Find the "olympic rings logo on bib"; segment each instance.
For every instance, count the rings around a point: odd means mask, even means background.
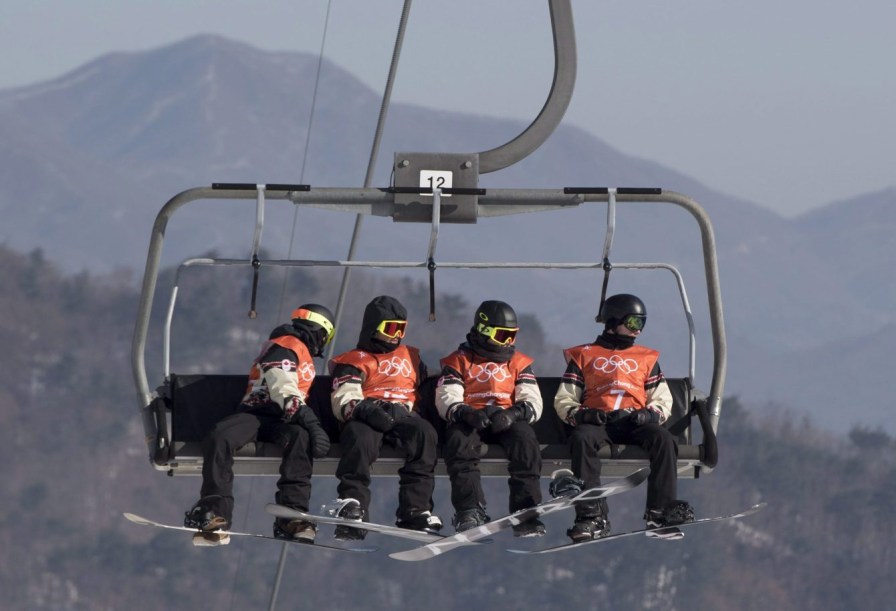
[[[297,375],[301,380],[306,382],[314,380],[316,371],[312,363],[304,363],[299,367],[297,369]]]
[[[597,358],[593,363],[593,368],[607,374],[616,372],[618,370],[626,374],[630,374],[638,370],[638,364],[636,360],[632,359],[626,359],[618,355],[614,355],[608,358],[602,357]]]
[[[493,379],[497,382],[502,382],[506,380],[510,377],[510,372],[508,371],[506,363],[499,363],[490,362],[482,364],[473,364],[470,370],[470,374],[477,382],[486,382]]]
[[[412,377],[413,369],[409,360],[408,359],[400,358],[396,356],[386,360],[379,362],[378,369],[378,373],[387,376],[401,376],[407,378]]]

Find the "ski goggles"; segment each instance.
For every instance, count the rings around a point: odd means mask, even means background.
[[[404,338],[407,321],[401,320],[383,320],[377,327],[377,332],[391,339]]]
[[[629,330],[633,332],[643,330],[646,323],[646,315],[629,314],[622,319],[621,324]]]
[[[476,328],[479,333],[490,338],[498,345],[512,345],[514,342],[519,329],[518,327],[511,328],[507,327],[494,327],[479,323]]]
[[[324,316],[316,312],[307,309],[299,308],[292,313],[292,319],[300,319],[315,323],[322,327],[326,333],[326,337],[324,345],[328,344],[333,338],[335,331],[333,323]]]

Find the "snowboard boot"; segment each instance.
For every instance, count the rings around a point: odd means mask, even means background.
[[[282,518],[278,518],[274,521],[273,528],[273,536],[278,539],[282,539],[296,541],[303,543],[313,544],[317,529],[315,524],[301,519]]]
[[[567,536],[575,543],[605,537],[610,533],[610,522],[606,517],[600,516],[584,517],[576,519],[573,526],[567,530]]]
[[[366,539],[367,531],[362,529],[343,525],[339,525],[335,527],[334,538],[340,541],[354,541]],[[347,504],[338,512],[337,517],[358,522],[362,522],[366,516],[366,512],[361,508],[359,503],[356,501]]]
[[[664,515],[666,525],[672,526],[695,521],[695,514],[693,509],[687,501],[680,500],[676,500],[665,508]]]
[[[412,511],[397,519],[396,524],[399,527],[412,530],[423,531],[439,531],[443,526],[441,519],[437,516],[433,514],[428,510],[423,511]]]
[[[574,476],[573,472],[567,469],[562,469],[553,472],[551,481],[549,485],[549,492],[553,498],[566,497],[572,497],[582,492],[584,484],[582,480]]]
[[[474,508],[457,511],[452,521],[455,528],[456,532],[462,532],[482,525],[490,521],[490,517],[485,512],[481,505]]]
[[[184,526],[188,528],[193,528],[208,532],[219,530],[226,530],[230,528],[230,523],[229,519],[217,514],[209,505],[200,501],[195,506],[185,513]]]
[[[194,546],[217,546],[230,544],[230,535],[219,531],[227,531],[230,527],[230,520],[216,513],[211,507],[209,502],[201,499],[195,506],[185,513],[184,526],[188,528],[194,528],[200,531],[193,535],[192,542]]]
[[[544,524],[540,519],[536,517],[516,525],[512,527],[514,537],[538,537],[546,535],[546,528]]]
[[[595,502],[581,503],[576,506],[576,516],[574,524],[567,532],[567,536],[575,543],[605,537],[610,533],[610,522],[608,518],[608,507],[605,499],[600,499]]]
[[[648,530],[645,535],[652,538],[671,540],[683,538],[684,533],[675,526],[695,520],[693,508],[685,501],[672,501],[664,510],[654,509],[649,509],[645,512],[644,517]]]

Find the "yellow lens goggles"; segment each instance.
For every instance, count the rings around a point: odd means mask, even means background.
[[[378,326],[376,330],[383,335],[391,339],[400,338],[404,337],[407,324],[407,321],[401,320],[383,320]]]
[[[492,339],[496,344],[503,345],[512,345],[515,341],[519,328],[497,327],[488,326],[482,323],[478,323],[476,328],[479,333]]]
[[[301,319],[310,321],[319,325],[326,331],[326,337],[324,345],[328,344],[333,338],[335,331],[333,323],[324,316],[320,314],[307,309],[299,308],[292,313],[292,319]]]

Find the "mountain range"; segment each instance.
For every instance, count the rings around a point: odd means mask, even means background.
[[[317,58],[308,54],[267,52],[219,36],[198,36],[154,50],[106,55],[51,81],[0,91],[0,180],[5,187],[0,194],[0,242],[21,252],[37,249],[70,273],[128,271],[139,282],[154,217],[166,200],[184,190],[217,182],[304,183],[319,186],[362,187],[382,97],[335,64]],[[649,186],[686,194],[701,204],[712,219],[718,251],[729,353],[727,393],[839,432],[857,424],[896,431],[885,400],[886,358],[896,336],[896,287],[888,270],[896,257],[896,187],[839,201],[787,219],[755,202],[709,189],[698,180],[650,161],[625,155],[578,127],[563,123],[537,151],[513,166],[479,178],[482,187]],[[604,206],[481,220],[475,225],[444,226],[438,244],[437,261],[600,261],[604,239]],[[570,345],[593,339],[602,272],[509,272],[440,270],[436,275],[436,290],[460,293],[471,303],[498,297],[537,317],[555,344]],[[388,186],[394,151],[456,152],[485,151],[511,140],[525,129],[525,123],[475,113],[454,113],[395,103],[390,107],[372,186]],[[612,261],[672,261],[682,272],[698,322],[706,316],[699,235],[679,210],[620,205]],[[248,257],[254,231],[254,204],[196,202],[169,224],[163,261],[169,264],[213,251],[223,256]],[[271,204],[262,243],[272,258],[345,259],[355,216],[303,210],[300,223],[291,206]],[[618,270],[611,275],[610,292],[636,292],[645,297],[652,320],[642,340],[663,350],[666,374],[684,375],[682,318],[671,280]],[[430,232],[428,225],[408,225],[375,218],[365,221],[357,258],[424,261]],[[699,323],[698,385],[706,389],[709,364],[705,323]],[[613,112],[604,101],[595,101],[595,112]],[[426,281],[425,272],[411,270],[407,274]],[[543,370],[563,367],[559,362],[542,364]]]

